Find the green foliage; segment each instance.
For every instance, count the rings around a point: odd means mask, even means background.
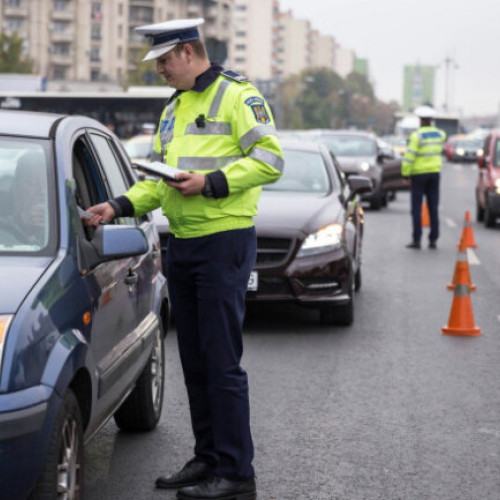
[[[17,32],[15,32],[11,35],[1,32],[0,35],[0,73],[32,73],[33,69],[33,61],[23,55],[23,46],[24,40],[18,36]]]
[[[143,62],[142,60],[149,50],[149,46],[144,48],[137,58],[136,66],[134,70],[129,70],[128,75],[128,84],[134,86],[142,86],[146,85],[157,86],[164,86],[166,83],[162,76],[156,73],[156,61],[154,60]]]
[[[344,79],[333,71],[326,68],[320,68],[312,70],[307,70],[298,75],[293,75],[283,82],[281,90],[282,108],[282,119],[278,120],[280,128],[290,129],[331,128],[355,128],[363,130],[373,130],[381,134],[389,133],[393,127],[394,113],[397,109],[394,103],[388,104],[378,101],[376,97],[372,86],[365,75],[353,72]]]

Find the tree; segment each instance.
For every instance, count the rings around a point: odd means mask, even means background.
[[[148,47],[144,48],[138,56],[136,69],[128,71],[128,84],[140,86],[146,85],[153,86],[165,86],[165,79],[156,73],[156,61],[152,60],[144,62],[142,60],[150,49],[149,45]]]
[[[23,46],[24,40],[18,36],[17,32],[15,32],[11,35],[2,32],[0,35],[0,73],[33,73],[33,61],[23,54]]]

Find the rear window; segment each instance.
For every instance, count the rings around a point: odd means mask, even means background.
[[[51,173],[51,163],[48,141],[40,141],[18,138],[0,137],[0,254],[11,253],[39,253],[43,254],[53,251],[55,244],[55,231],[54,202],[54,184]]]

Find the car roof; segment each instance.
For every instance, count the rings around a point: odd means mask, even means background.
[[[20,111],[14,111],[0,110],[0,134],[27,136],[43,138],[49,138],[55,122],[67,115],[47,113]]]
[[[286,138],[281,138],[280,142],[283,149],[315,152],[319,152],[322,150],[326,150],[322,143],[310,140],[305,140],[301,138],[296,138],[288,137]]]
[[[358,130],[344,129],[312,129],[308,132],[319,135],[343,135],[358,136],[362,136],[371,138],[375,139],[377,137],[371,132]]]

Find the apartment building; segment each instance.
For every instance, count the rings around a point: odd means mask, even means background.
[[[128,70],[136,68],[145,45],[144,37],[135,34],[134,27],[173,19],[203,17],[206,21],[201,30],[202,36],[206,41],[229,42],[231,21],[232,0],[0,0],[0,27],[3,32],[11,34],[15,31],[25,40],[25,52],[34,62],[34,72],[46,77],[49,82],[94,82],[118,86],[126,84]]]
[[[355,53],[353,50],[342,47],[340,45],[336,45],[335,50],[335,71],[343,78],[344,78],[355,69],[355,62],[356,58]]]
[[[331,70],[335,70],[335,40],[333,36],[323,35],[316,30],[312,30],[310,35],[311,45],[311,50],[310,63],[312,68],[326,68]]]
[[[281,77],[286,78],[291,75],[298,74],[303,70],[311,67],[311,26],[309,20],[296,19],[290,11],[280,13],[280,51],[281,57],[278,66]]]

